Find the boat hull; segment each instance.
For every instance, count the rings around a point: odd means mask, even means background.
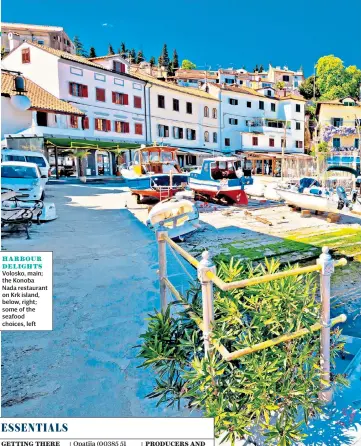
[[[248,198],[246,193],[241,186],[227,187],[229,186],[221,186],[217,183],[215,184],[210,184],[211,182],[194,181],[191,177],[189,184],[190,189],[194,191],[196,195],[214,200],[221,203],[225,200],[225,204],[231,204],[248,205]]]
[[[161,201],[165,199],[173,197],[173,196],[182,189],[178,188],[163,190],[159,190],[151,188],[147,189],[132,189],[131,191],[132,195],[137,196],[139,202],[143,199],[151,199],[157,201]]]
[[[199,228],[199,214],[197,209],[193,203],[188,200],[183,199],[179,200],[172,199],[170,200],[166,200],[155,205],[148,215],[147,226],[156,232],[158,230],[167,231],[169,237],[173,239],[182,239],[194,232]]]
[[[279,188],[275,188],[275,190],[280,197],[282,199],[288,204],[301,208],[308,210],[311,210],[327,212],[339,212],[338,207],[338,199],[332,199],[332,197],[327,197],[318,195],[314,195],[301,193],[294,191]]]

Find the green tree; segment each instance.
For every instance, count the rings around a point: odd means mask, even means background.
[[[138,64],[144,61],[145,60],[144,57],[142,50],[139,50],[137,54],[136,61],[137,65]]]
[[[202,318],[202,302],[199,287],[193,287],[178,307],[171,303],[165,312],[151,314],[147,330],[141,337],[142,341],[138,356],[144,360],[142,367],[151,367],[156,377],[153,390],[147,397],[160,399],[158,404],[180,407],[181,402],[188,401],[188,406],[202,411],[205,417],[214,417],[216,436],[234,443],[236,439],[249,435],[249,429],[257,424],[269,443],[284,446],[293,445],[303,439],[302,425],[318,412],[322,411],[318,395],[321,383],[320,370],[320,339],[315,332],[239,358],[232,361],[226,361],[215,348],[211,348],[209,355],[204,355],[203,334],[198,325]],[[317,288],[314,275],[309,274],[301,276],[292,276],[271,282],[229,292],[219,291],[215,293],[214,306],[215,319],[212,325],[212,341],[221,343],[229,351],[241,349],[286,333],[290,333],[318,322],[320,317],[320,303],[316,298]],[[264,265],[246,267],[239,261],[219,264],[218,275],[226,282],[278,272],[280,267],[276,261],[266,259]],[[340,330],[332,330],[331,362],[343,347],[340,337]],[[333,375],[333,384],[346,382],[342,376]],[[298,419],[301,413],[304,420]]]
[[[73,40],[74,45],[75,47],[76,55],[84,57],[87,57],[87,54],[81,41],[80,42],[80,38],[77,36],[75,36]]]
[[[259,72],[263,72],[264,70],[264,68],[262,64],[261,64],[259,68]]]
[[[156,57],[152,56],[149,61],[149,62],[151,66],[155,65],[155,58]]]
[[[320,96],[320,92],[316,81],[316,88],[314,85],[314,75],[311,76],[307,78],[300,84],[299,89],[300,94],[306,99],[308,100],[314,98],[314,92],[315,94],[315,99],[318,99]]]
[[[74,158],[78,160],[79,172],[79,177],[84,177],[84,168],[85,160],[91,152],[87,150],[83,150],[75,149],[71,155]]]
[[[317,73],[316,82],[322,99],[331,100],[341,98],[347,96],[358,97],[358,86],[361,81],[361,71],[355,66],[350,66],[345,68],[341,59],[332,55],[322,57],[318,60],[316,65]]]
[[[114,55],[115,53],[111,44],[109,44],[108,49],[108,55]]]
[[[259,72],[258,64],[257,64],[254,69],[253,72]]]
[[[172,63],[172,67],[173,71],[177,70],[179,67],[179,62],[178,55],[176,49],[174,49],[173,54]]]
[[[183,69],[190,70],[196,69],[196,64],[195,64],[189,60],[185,59],[182,62],[181,68]]]
[[[167,47],[166,43],[165,45],[164,43],[161,54],[158,59],[158,64],[161,66],[168,67],[169,65],[169,57]]]
[[[285,87],[285,83],[282,81],[278,81],[275,86],[276,86],[276,89],[283,90]]]
[[[130,63],[135,63],[136,61],[136,53],[134,48],[130,50],[129,54],[128,59]]]
[[[95,48],[94,47],[90,47],[89,56],[89,58],[93,58],[97,57],[96,54]]]

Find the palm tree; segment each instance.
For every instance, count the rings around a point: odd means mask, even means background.
[[[84,169],[84,161],[91,152],[85,149],[86,150],[82,150],[76,149],[75,150],[71,155],[73,158],[78,159],[79,171],[79,178],[85,180]]]

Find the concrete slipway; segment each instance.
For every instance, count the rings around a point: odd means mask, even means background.
[[[3,238],[2,245],[7,250],[22,250],[53,251],[54,271],[53,332],[2,332],[2,417],[46,416],[51,417],[75,417],[180,416],[179,412],[156,407],[155,401],[143,398],[152,390],[153,378],[150,371],[136,368],[141,362],[135,359],[136,351],[133,347],[139,342],[139,335],[145,331],[147,314],[159,306],[159,298],[157,276],[157,248],[153,234],[129,212],[119,205],[120,191],[105,191],[97,188],[69,186],[49,186],[48,199],[56,203],[59,218],[55,221],[31,228],[31,240],[26,240],[24,235]],[[169,272],[179,288],[187,285],[188,278],[176,264],[169,263]]]

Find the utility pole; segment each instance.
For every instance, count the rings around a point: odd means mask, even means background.
[[[286,137],[287,123],[287,119],[284,124],[284,137],[282,143],[282,152],[281,169],[281,180],[283,183],[284,175],[284,159],[286,143]]]

